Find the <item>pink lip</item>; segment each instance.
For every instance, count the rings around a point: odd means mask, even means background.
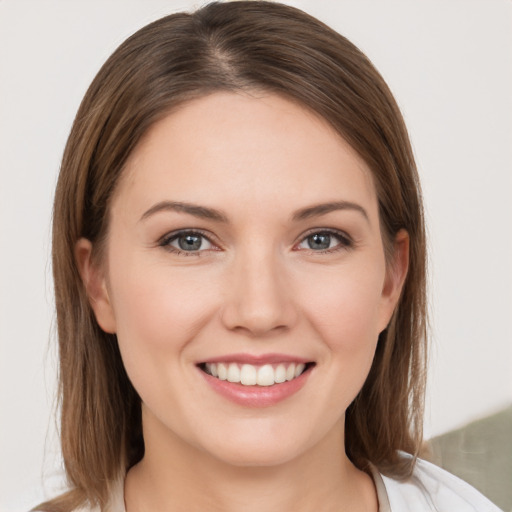
[[[259,365],[281,363],[307,363],[312,361],[310,360],[285,354],[278,354],[274,353],[255,355],[240,353],[232,354],[211,358],[200,362],[201,363],[233,363],[246,364]]]
[[[306,383],[311,373],[312,367],[308,368],[298,377],[286,382],[269,386],[248,386],[237,383],[232,383],[226,380],[221,380],[206,373],[198,367],[198,369],[208,385],[218,394],[239,405],[247,407],[256,408],[273,406],[297,393]]]

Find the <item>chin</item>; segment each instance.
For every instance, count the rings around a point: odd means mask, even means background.
[[[274,447],[267,444],[262,451],[261,447],[248,447],[238,448],[234,446],[228,452],[224,451],[222,454],[218,454],[217,458],[226,464],[240,468],[274,467],[285,464],[298,457],[300,454],[297,449],[288,449],[284,447]]]
[[[272,431],[265,433],[262,428],[258,433],[252,429],[239,433],[231,432],[225,435],[222,440],[212,439],[210,447],[203,447],[218,460],[230,465],[238,467],[269,467],[282,465],[299,457],[310,448],[310,438],[304,433],[292,433],[282,429],[278,432]]]

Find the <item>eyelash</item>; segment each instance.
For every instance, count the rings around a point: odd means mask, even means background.
[[[347,250],[353,248],[354,242],[350,236],[346,233],[342,231],[331,229],[314,229],[304,235],[303,236],[298,244],[295,245],[295,247],[305,242],[309,238],[315,235],[326,235],[335,238],[339,243],[335,247],[322,250],[317,250],[309,249],[312,253],[317,254],[330,254],[335,253],[342,250]]]
[[[205,251],[214,250],[219,250],[215,243],[201,230],[181,230],[177,232],[170,233],[161,238],[158,243],[159,246],[170,252],[180,256],[201,256]],[[344,232],[331,229],[315,229],[305,234],[298,243],[294,245],[294,248],[307,241],[307,239],[315,235],[326,235],[334,238],[339,242],[336,246],[322,250],[314,250],[310,248],[305,250],[309,250],[314,254],[331,254],[343,250],[351,249],[354,245],[353,239]],[[175,240],[184,235],[200,237],[218,249],[205,249],[193,251],[185,251],[171,245]]]
[[[180,256],[201,256],[205,251],[205,249],[201,250],[193,251],[186,251],[170,245],[174,241],[180,237],[185,235],[201,237],[203,239],[209,242],[212,246],[216,247],[216,246],[207,235],[203,232],[199,230],[187,230],[181,230],[177,232],[170,233],[161,238],[157,245],[172,253],[176,254]]]

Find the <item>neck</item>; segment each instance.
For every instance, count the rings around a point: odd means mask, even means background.
[[[167,431],[167,442],[163,444],[160,436],[148,436],[145,428],[146,449],[144,458],[128,472],[125,487],[126,512],[142,512],[158,510],[164,512],[187,510],[192,512],[202,510],[233,512],[243,510],[247,512],[281,512],[285,510],[303,512],[318,509],[325,511],[378,511],[378,506],[374,486],[370,477],[353,466],[345,454],[343,437],[343,425],[341,421],[325,438],[304,453],[290,461],[271,466],[241,467],[226,463],[176,438]]]

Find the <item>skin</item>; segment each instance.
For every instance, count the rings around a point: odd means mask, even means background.
[[[344,414],[366,379],[373,358],[379,333],[386,327],[396,306],[407,269],[408,237],[401,231],[394,241],[394,261],[385,260],[376,193],[371,174],[363,160],[324,120],[280,96],[217,93],[189,102],[154,126],[131,155],[112,202],[111,220],[105,258],[98,266],[93,263],[90,242],[82,238],[76,246],[77,260],[99,324],[105,331],[117,333],[125,367],[143,402],[143,423],[146,452],[142,461],[129,471],[124,487],[127,512],[152,510],[293,511],[320,510],[377,511],[378,505],[372,479],[352,465],[344,451]],[[233,403],[208,387],[196,364],[206,359],[239,352],[251,354],[286,353],[316,363],[302,389],[274,406],[253,408]],[[164,200],[188,203],[221,211],[226,222],[168,209],[143,215]],[[199,251],[174,252],[179,243],[164,236],[186,229],[200,230],[205,236]],[[344,201],[356,206],[293,219],[295,212],[320,204]],[[310,245],[312,233],[323,233],[336,230],[326,251]]]

